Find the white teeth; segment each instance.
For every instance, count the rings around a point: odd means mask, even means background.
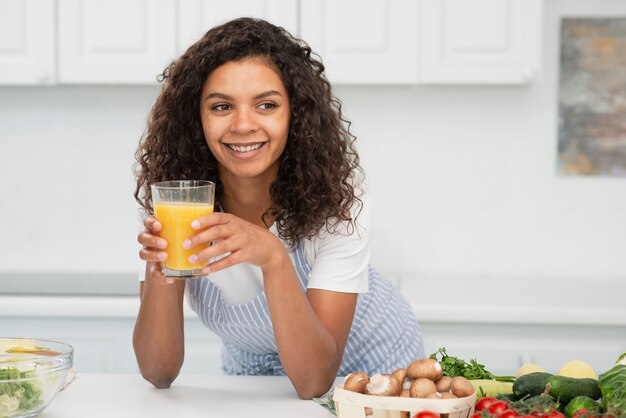
[[[247,146],[229,145],[228,146],[232,149],[238,152],[249,152],[260,148],[263,144],[264,143],[258,143],[256,144]]]

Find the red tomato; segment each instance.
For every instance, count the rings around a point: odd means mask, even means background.
[[[482,418],[483,416],[481,412],[477,412],[473,414],[470,418]]]
[[[503,411],[497,416],[500,418],[517,418],[518,416],[518,414],[514,411],[510,409],[507,409]]]
[[[583,408],[583,409],[578,410],[572,417],[573,418],[579,418],[585,416],[587,416],[588,410]]]
[[[429,411],[422,411],[416,414],[415,414],[413,418],[440,418],[440,415],[437,413]]]
[[[542,416],[544,418],[566,418],[564,414],[560,412],[556,411],[548,413],[547,413]]]
[[[490,413],[498,415],[504,411],[508,409],[508,405],[506,402],[497,400],[496,402],[492,403],[488,410],[489,410]]]
[[[475,409],[475,411],[479,411],[488,410],[491,405],[495,402],[499,400],[493,397],[485,397],[476,402]]]

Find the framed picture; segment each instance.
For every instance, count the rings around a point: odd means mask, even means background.
[[[561,27],[558,147],[558,171],[563,175],[626,176],[626,17],[623,18],[563,18]]]

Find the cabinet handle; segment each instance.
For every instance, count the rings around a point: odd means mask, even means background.
[[[35,71],[34,75],[35,79],[40,83],[44,83],[50,79],[50,72],[44,68],[39,68]]]
[[[536,78],[537,74],[537,72],[536,68],[532,67],[527,67],[523,72],[523,73],[522,77],[524,81],[528,83],[532,81]]]

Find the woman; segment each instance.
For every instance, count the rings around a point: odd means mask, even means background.
[[[409,305],[390,284],[369,267],[369,207],[361,183],[359,161],[338,101],[333,97],[321,63],[313,57],[310,48],[281,29],[263,20],[239,18],[212,29],[163,72],[163,89],[152,110],[148,128],[137,152],[139,165],[135,198],[151,213],[150,183],[176,179],[202,179],[216,182],[217,212],[195,220],[191,225],[198,233],[184,243],[184,248],[198,248],[190,262],[210,262],[204,270],[208,277],[179,281],[163,277],[159,264],[167,258],[167,242],[159,236],[160,222],[148,215],[138,239],[143,246],[139,257],[147,262],[133,342],[141,374],[157,387],[169,387],[182,366],[184,353],[183,294],[202,321],[223,339],[222,366],[227,374],[266,375],[288,375],[301,399],[320,396],[331,387],[336,376],[356,371],[390,372],[424,355],[417,321]]]

